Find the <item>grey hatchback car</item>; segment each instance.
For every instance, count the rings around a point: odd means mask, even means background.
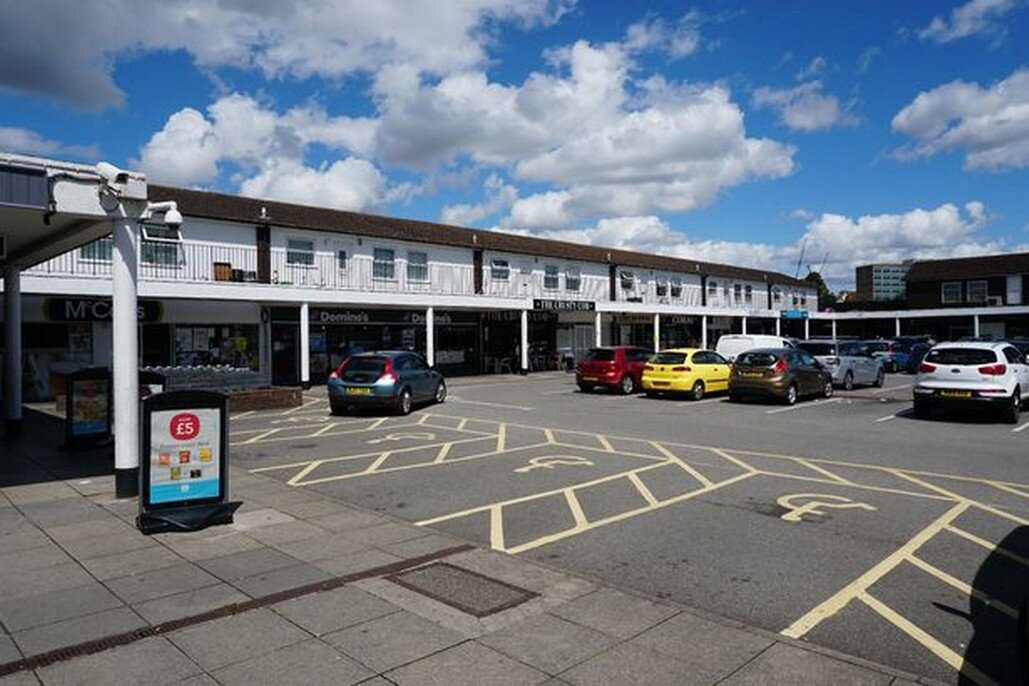
[[[885,371],[883,361],[875,357],[867,344],[856,341],[839,341],[828,339],[824,340],[807,340],[798,342],[798,348],[811,354],[830,372],[834,385],[849,391],[857,384],[866,384],[881,387],[885,379]]]
[[[335,415],[345,414],[352,408],[362,406],[379,406],[389,408],[402,415],[410,414],[414,404],[427,401],[441,403],[446,399],[447,389],[445,381],[441,373],[428,365],[419,354],[408,351],[379,351],[358,354],[348,358],[336,369],[330,373],[327,383],[331,412]]]

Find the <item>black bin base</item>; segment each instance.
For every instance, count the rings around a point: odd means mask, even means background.
[[[161,511],[141,512],[137,518],[137,526],[141,532],[148,535],[156,533],[197,531],[215,525],[232,524],[234,512],[241,506],[243,502],[228,502],[175,508]]]

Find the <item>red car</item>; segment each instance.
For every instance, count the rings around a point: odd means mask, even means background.
[[[576,383],[583,392],[589,392],[598,386],[602,386],[617,390],[626,395],[633,393],[640,387],[644,365],[653,353],[645,348],[626,346],[605,347],[591,348],[583,361],[576,366]]]

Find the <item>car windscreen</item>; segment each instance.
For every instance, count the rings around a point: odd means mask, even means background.
[[[614,361],[616,356],[615,350],[595,348],[588,351],[585,357],[585,361],[590,362],[601,362]]]
[[[766,367],[774,365],[778,358],[774,353],[762,352],[753,351],[740,354],[735,361],[736,366],[743,367]]]
[[[686,355],[682,353],[666,352],[659,352],[650,359],[651,364],[668,365],[676,365],[685,363],[686,359]]]
[[[945,348],[932,350],[925,356],[924,361],[931,364],[948,365],[965,365],[969,366],[991,364],[997,361],[995,351],[973,348]]]
[[[832,356],[837,354],[836,349],[836,345],[832,343],[812,342],[801,342],[797,346],[803,350],[814,356]]]
[[[346,362],[341,371],[340,377],[344,380],[363,382],[373,381],[379,378],[384,370],[386,359],[381,357],[352,357]]]
[[[864,352],[868,349],[861,344],[852,343],[850,344],[841,344],[839,350],[839,354],[843,356],[861,356],[867,354]]]

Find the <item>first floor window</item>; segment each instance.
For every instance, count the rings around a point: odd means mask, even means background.
[[[671,298],[681,298],[683,293],[681,280],[677,279],[672,279],[670,284]]]
[[[773,301],[777,304],[782,301],[782,291],[776,287],[772,292],[773,296]]]
[[[633,272],[629,271],[620,271],[620,281],[622,290],[632,290],[635,285],[635,277]]]
[[[718,293],[718,281],[709,281],[708,286],[708,294],[709,298],[717,297]]]
[[[961,282],[943,282],[941,288],[941,302],[945,304],[952,303],[958,303],[962,302],[962,286]]]
[[[747,285],[744,290],[744,299],[746,304],[752,304],[753,300],[753,290],[751,285]]]
[[[142,225],[141,257],[143,263],[166,266],[177,266],[180,262],[180,250],[181,236],[178,228],[170,226]]]
[[[580,290],[581,276],[581,270],[577,267],[569,267],[566,269],[565,280],[565,287],[567,291],[577,292]]]
[[[985,280],[967,281],[967,298],[968,302],[978,303],[987,302],[988,298],[988,282]]]
[[[345,271],[347,268],[347,262],[348,256],[347,251],[342,249],[337,251],[337,266],[340,271]]]
[[[559,288],[559,269],[557,265],[544,265],[544,278],[543,285],[544,289],[555,290]]]
[[[742,288],[741,284],[733,284],[733,299],[734,303],[738,304],[741,300]]]
[[[407,275],[408,281],[417,282],[425,282],[429,281],[429,277],[427,253],[423,252],[409,252],[407,263]]]
[[[373,278],[391,280],[395,278],[395,252],[391,249],[375,248],[373,252]]]
[[[314,266],[314,243],[312,240],[300,239],[288,239],[287,244],[287,264],[291,265]]]
[[[659,297],[667,297],[668,293],[668,282],[660,279],[656,283],[656,295]]]
[[[492,280],[506,281],[510,278],[510,266],[508,260],[491,260],[490,275]]]
[[[84,260],[106,262],[112,262],[113,239],[110,237],[105,237],[84,245],[79,250],[79,255],[80,259]]]

